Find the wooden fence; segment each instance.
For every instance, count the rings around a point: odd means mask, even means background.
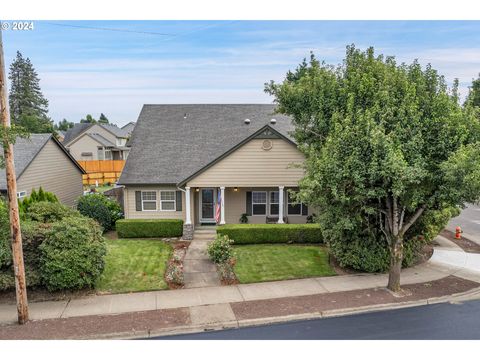
[[[92,185],[98,183],[99,185],[107,183],[113,183],[117,181],[122,171],[125,164],[125,160],[84,160],[77,161],[87,174],[83,175],[83,185]]]

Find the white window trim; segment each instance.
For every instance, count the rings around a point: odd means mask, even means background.
[[[142,211],[147,212],[154,212],[158,211],[158,192],[155,190],[142,190],[141,193]],[[152,202],[155,200],[143,200],[143,193],[145,193],[146,192],[155,192],[156,196],[155,205],[155,210],[152,210],[144,209],[144,201],[147,202]]]
[[[279,195],[279,191],[277,190],[273,191],[270,191],[269,194],[268,202],[269,202],[268,206],[269,212],[269,216],[279,216],[279,212],[278,214],[272,214],[271,211],[271,205],[279,205],[279,202],[274,203],[276,202],[271,202],[271,193],[278,193],[278,197]],[[277,200],[279,201],[279,199]]]
[[[290,216],[306,216],[301,214],[303,214],[303,203],[299,203],[300,207],[300,214],[293,214],[289,213],[289,205],[294,205],[298,203],[288,201],[290,200],[289,199],[289,195],[287,191],[287,215]]]
[[[252,205],[251,210],[252,216],[267,216],[268,198],[268,192],[266,191],[252,191]],[[253,198],[254,197],[253,194],[256,193],[264,193],[265,195],[266,202],[264,203],[254,203]],[[265,205],[265,214],[254,214],[253,208],[254,204],[257,205]]]
[[[160,190],[159,192],[160,210],[160,211],[169,212],[173,212],[177,211],[176,208],[176,191],[174,190]],[[174,194],[174,198],[173,200],[162,200],[161,195],[162,192],[173,192]],[[173,209],[163,209],[163,202],[171,202],[173,201],[174,204]]]
[[[22,199],[26,197],[27,196],[27,192],[25,191],[18,191],[17,194],[17,199],[21,200]]]

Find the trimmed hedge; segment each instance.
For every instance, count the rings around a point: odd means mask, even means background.
[[[233,225],[224,225],[217,228],[217,234],[226,235],[233,240],[235,245],[250,244],[277,243],[322,243],[323,239],[321,233],[319,224],[237,224]]]
[[[161,237],[180,237],[183,233],[183,220],[177,219],[123,219],[116,222],[116,228],[119,238],[138,238]]]

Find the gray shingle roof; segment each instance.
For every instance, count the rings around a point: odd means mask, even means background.
[[[33,160],[43,148],[47,142],[51,139],[61,148],[70,159],[79,169],[83,174],[84,172],[79,165],[68,152],[61,143],[52,136],[52,134],[31,134],[28,139],[18,137],[14,145],[14,153],[15,171],[17,180]],[[0,169],[0,190],[6,190],[6,173],[5,169]]]
[[[128,131],[118,127],[118,126],[111,124],[99,124],[97,125],[101,126],[108,131],[112,132],[116,137],[123,138],[127,138],[129,134]]]
[[[249,104],[188,104],[186,105],[144,105],[140,114],[131,138],[131,150],[119,181],[122,184],[179,184],[267,125],[270,126],[284,136],[293,141],[289,133],[293,128],[289,117],[274,113],[275,105]],[[271,118],[277,119],[276,125],[270,125]],[[246,118],[252,120],[248,126],[244,122]]]
[[[87,123],[76,123],[73,128],[68,129],[66,133],[65,134],[63,142],[65,144],[67,144],[77,137],[92,125],[93,124]]]
[[[87,135],[105,147],[115,147],[115,144],[114,144],[104,137],[102,135],[93,133],[91,134],[87,134]]]

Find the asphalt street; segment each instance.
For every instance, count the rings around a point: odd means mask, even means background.
[[[329,318],[301,321],[294,321],[286,323],[235,329],[154,338],[152,339],[177,340],[369,340],[444,340],[448,339],[463,340],[480,339],[480,299],[463,303],[453,304],[447,303],[376,312]]]

